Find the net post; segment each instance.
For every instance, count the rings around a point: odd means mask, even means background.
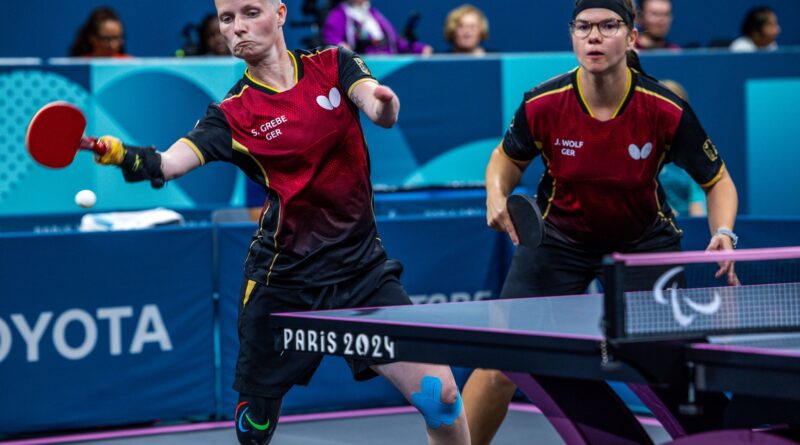
[[[603,257],[603,267],[605,280],[604,287],[604,313],[602,323],[602,327],[605,337],[612,340],[624,337],[625,333],[624,278],[625,266],[623,262],[617,262],[610,254]]]

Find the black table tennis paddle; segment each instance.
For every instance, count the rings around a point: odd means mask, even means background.
[[[534,198],[524,195],[516,194],[507,197],[507,209],[515,229],[521,245],[528,247],[538,247],[541,243],[544,236],[544,227],[543,218]]]

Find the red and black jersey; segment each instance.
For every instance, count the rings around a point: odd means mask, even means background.
[[[544,83],[525,94],[523,102],[517,111],[502,143],[503,152],[513,161],[528,161],[541,154],[546,170],[538,188],[537,199],[550,232],[561,240],[588,248],[609,249],[624,249],[649,240],[672,241],[682,234],[672,220],[673,216],[657,178],[663,164],[672,162],[684,169],[703,187],[710,187],[722,177],[725,167],[716,150],[689,105],[655,80],[629,70],[628,93],[612,119],[604,122],[594,118],[582,95],[578,79],[578,69]]]
[[[290,53],[297,77],[296,85],[288,90],[280,92],[253,79],[247,72],[221,103],[210,105],[205,116],[183,140],[195,149],[202,162],[223,161],[234,163],[252,179],[263,186],[267,193],[258,232],[251,246],[244,270],[248,278],[261,283],[289,287],[321,286],[342,281],[382,261],[386,255],[378,238],[372,204],[369,158],[356,106],[348,99],[353,86],[365,81],[375,81],[364,61],[350,51],[342,48],[331,47]]]

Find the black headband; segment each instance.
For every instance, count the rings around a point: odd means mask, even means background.
[[[620,16],[627,26],[632,27],[634,19],[634,13],[628,8],[623,0],[580,0],[576,5],[572,17],[574,21],[578,14],[584,10],[592,8],[599,8],[611,10]]]

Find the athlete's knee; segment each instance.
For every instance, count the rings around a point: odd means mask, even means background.
[[[506,376],[504,372],[497,370],[484,370],[483,372],[485,373],[489,384],[494,390],[501,391],[513,391],[517,388],[513,381]]]
[[[235,426],[238,440],[241,445],[266,445],[270,442],[276,428],[281,405],[281,399],[273,399],[240,394],[235,414]]]
[[[443,426],[450,426],[454,424],[460,415],[463,407],[461,397],[456,386],[452,379],[449,379],[445,385],[439,377],[431,376],[424,376],[421,381],[421,387],[420,392],[412,394],[411,399],[412,403],[424,417],[429,428],[433,429],[437,429]]]
[[[448,379],[442,382],[442,389],[440,398],[442,403],[448,404],[452,404],[456,402],[460,397],[460,393],[455,381],[451,379]]]

